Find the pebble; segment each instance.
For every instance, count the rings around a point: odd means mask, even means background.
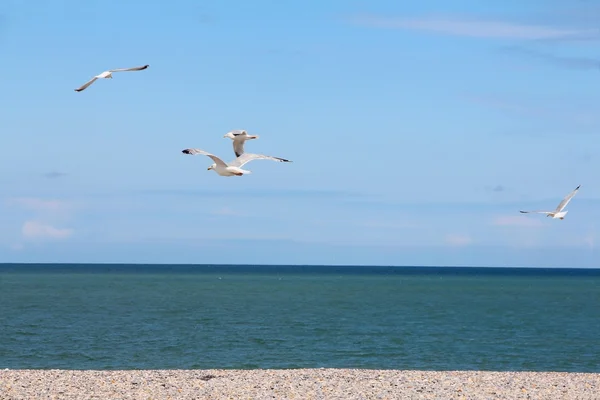
[[[344,369],[292,369],[288,370],[138,370],[116,371],[44,370],[0,370],[0,400],[63,399],[175,399],[179,400],[196,399],[342,399],[346,400],[363,399],[442,399],[446,400],[461,399],[549,399],[580,400],[600,398],[600,373],[530,372],[422,371]]]

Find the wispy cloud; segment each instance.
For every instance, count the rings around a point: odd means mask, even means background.
[[[70,204],[66,202],[58,200],[47,200],[38,198],[25,197],[21,198],[12,198],[7,200],[8,205],[15,205],[27,209],[38,212],[45,212],[49,211],[52,212],[63,211],[70,208]]]
[[[20,251],[24,249],[24,245],[21,243],[14,243],[9,246],[10,248],[11,249],[15,251]]]
[[[572,124],[576,124],[583,128],[587,128],[594,127],[600,123],[600,119],[595,111],[582,109],[578,106],[563,103],[553,106],[543,106],[533,102],[530,103],[516,98],[512,99],[508,96],[492,95],[465,95],[464,98],[468,101],[484,106],[519,115],[530,118],[536,118],[551,119],[557,122]]]
[[[65,229],[57,228],[39,221],[31,220],[25,222],[22,227],[21,231],[22,235],[25,239],[64,239],[70,237],[73,233],[73,229]]]
[[[215,210],[211,213],[212,215],[223,216],[240,216],[244,215],[241,211],[232,209],[233,208],[227,207],[223,207],[216,210]]]
[[[510,101],[500,96],[492,95],[465,95],[465,99],[474,103],[488,107],[511,112],[525,116],[532,117],[540,117],[547,116],[548,112],[549,111],[532,105],[525,105],[516,101]]]
[[[413,18],[407,18],[389,17],[365,14],[348,18],[351,23],[381,28],[417,30],[434,32],[449,35],[483,38],[536,40],[543,39],[557,39],[587,37],[591,35],[598,35],[598,30],[586,29],[567,29],[499,21],[486,20],[474,18],[453,16],[429,16]]]
[[[305,54],[303,51],[295,49],[285,48],[267,48],[269,49],[262,50],[261,53],[266,55],[273,56],[301,56]]]
[[[584,25],[593,27],[598,25],[598,20],[600,17],[600,7],[596,0],[584,1],[586,0],[582,0],[578,1],[564,1],[562,5],[558,7],[544,7],[540,14],[547,20],[574,25]]]
[[[363,198],[368,196],[355,192],[321,189],[290,189],[282,188],[280,189],[235,189],[231,190],[189,189],[161,189],[143,190],[135,193],[146,195],[182,196],[219,197],[256,198],[271,198],[275,197],[306,198],[332,198],[336,199],[343,198],[348,199]]]
[[[595,233],[591,233],[583,237],[583,242],[587,245],[590,250],[594,250],[595,246],[595,237],[596,237]]]
[[[473,243],[473,240],[469,235],[461,234],[449,234],[445,236],[444,240],[448,245],[457,247],[471,245],[469,244]]]
[[[541,227],[545,225],[540,221],[542,220],[524,216],[500,216],[493,219],[492,225],[497,226],[503,226],[526,227]]]
[[[356,225],[364,228],[377,229],[388,229],[395,230],[410,229],[414,229],[423,227],[423,225],[418,224],[415,222],[407,220],[403,221],[394,221],[382,220],[370,219],[372,220],[361,221],[357,222]]]
[[[52,172],[45,173],[43,176],[50,179],[58,178],[62,177],[67,176],[67,174],[62,172],[54,171],[50,171]]]
[[[531,59],[536,59],[540,61],[560,67],[571,69],[588,70],[593,70],[600,71],[600,60],[595,58],[583,57],[576,57],[557,55],[517,46],[512,46],[508,47],[504,47],[501,51],[518,56],[524,56]]]
[[[21,197],[6,200],[9,205],[16,206],[35,213],[35,216],[29,216],[23,224],[21,228],[20,240],[65,239],[74,234],[74,230],[67,228],[56,228],[53,223],[64,220],[68,218],[73,209],[73,205],[69,202],[53,199],[46,199],[31,197]],[[16,243],[13,245],[22,248],[23,243]]]

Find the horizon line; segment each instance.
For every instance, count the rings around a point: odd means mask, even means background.
[[[470,269],[543,269],[548,269],[557,270],[561,269],[576,270],[596,270],[600,271],[600,267],[575,267],[563,266],[559,267],[543,266],[504,266],[500,267],[496,266],[458,265],[389,265],[367,264],[226,264],[204,263],[137,263],[115,262],[95,262],[83,263],[73,262],[69,263],[47,262],[0,262],[0,267],[10,265],[28,265],[61,266],[93,265],[104,266],[177,266],[218,267],[342,267],[359,268],[363,267],[376,268],[392,268],[437,269],[441,268],[448,269],[455,269],[459,268]]]

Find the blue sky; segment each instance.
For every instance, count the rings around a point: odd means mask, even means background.
[[[534,266],[598,267],[596,244],[600,203],[598,144],[600,91],[599,30],[600,5],[591,1],[422,1],[418,2],[329,0],[296,2],[246,1],[147,1],[143,3],[106,0],[3,1],[0,7],[0,119],[3,125],[0,152],[0,262],[132,262]],[[182,148],[197,147],[232,160],[231,140],[221,137],[231,129],[245,129],[261,138],[247,143],[246,151],[292,159],[287,165],[260,160],[247,165],[251,176],[225,178],[205,169],[212,163],[207,157],[181,155]],[[551,209],[578,184],[582,185],[564,221],[518,214],[518,209]],[[144,72],[116,74],[113,80],[101,80],[80,94],[72,90],[106,69],[151,64]]]

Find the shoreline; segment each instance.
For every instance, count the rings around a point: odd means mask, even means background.
[[[346,399],[528,399],[600,399],[600,373],[548,372],[439,371],[344,369],[322,368],[318,369],[190,370],[64,370],[52,369],[20,370],[0,369],[0,400],[41,399],[212,399]]]

